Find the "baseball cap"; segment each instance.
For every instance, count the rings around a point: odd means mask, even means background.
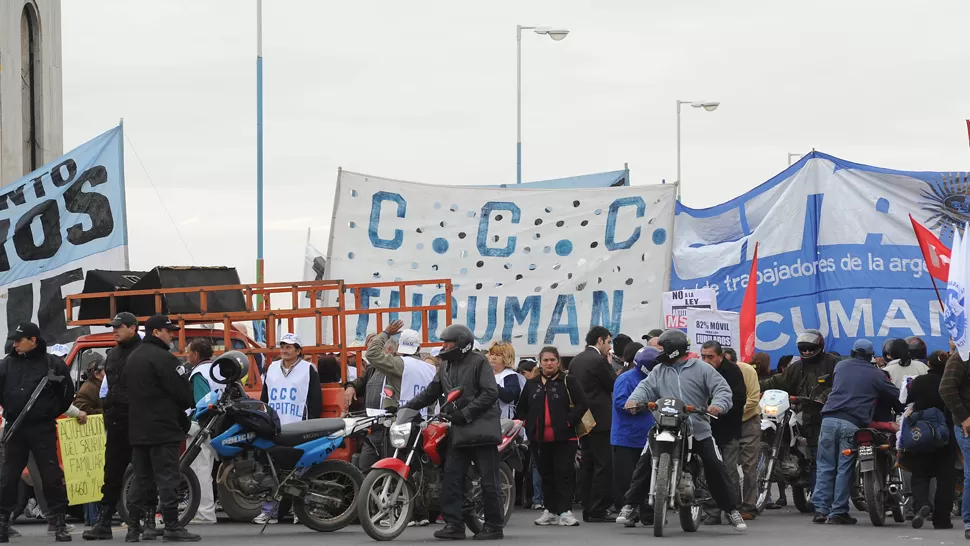
[[[68,346],[63,344],[55,344],[49,348],[49,353],[62,358],[66,357],[69,354],[70,350]]]
[[[133,326],[137,325],[137,319],[135,315],[129,312],[122,312],[115,315],[115,316],[106,326],[110,327],[129,326]]]
[[[158,314],[151,317],[146,321],[145,326],[146,333],[150,334],[155,330],[163,330],[178,331],[180,328],[175,324],[165,315]]]
[[[35,324],[29,322],[25,322],[18,325],[16,329],[10,332],[7,338],[8,340],[15,341],[27,338],[41,338],[39,327]]]
[[[279,343],[281,345],[285,344],[290,345],[294,345],[302,348],[302,343],[300,339],[296,334],[292,333],[286,333],[281,336]]]
[[[651,330],[646,334],[642,336],[643,341],[644,340],[649,340],[653,338],[658,337],[663,333],[663,329],[655,329]]]
[[[401,332],[399,340],[399,346],[397,351],[399,354],[412,355],[416,353],[420,347],[421,339],[420,335],[417,331],[410,329],[406,329]]]

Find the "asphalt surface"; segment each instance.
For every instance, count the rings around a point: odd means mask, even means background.
[[[780,510],[768,511],[748,523],[748,531],[742,534],[734,531],[729,525],[703,526],[695,533],[683,533],[675,517],[669,516],[664,538],[653,538],[652,529],[641,527],[626,529],[614,524],[583,524],[578,527],[536,527],[532,522],[537,516],[536,511],[517,509],[505,531],[505,543],[535,546],[557,545],[566,541],[585,544],[639,545],[645,540],[683,544],[740,545],[767,545],[771,540],[785,546],[818,546],[824,544],[875,544],[882,546],[901,544],[964,544],[962,525],[957,517],[952,518],[956,529],[936,531],[931,525],[915,531],[909,524],[888,523],[882,528],[874,528],[863,513],[854,512],[860,523],[850,526],[820,525],[812,524],[810,515],[800,514],[790,507]],[[261,537],[257,525],[220,520],[219,524],[190,526],[190,530],[201,535],[203,543],[233,545],[319,545],[323,541],[335,544],[363,545],[376,544],[357,526],[351,526],[335,533],[323,534],[287,522],[269,526]],[[54,543],[53,537],[45,537],[46,525],[20,521],[15,526],[24,536],[10,542],[27,544]],[[440,525],[407,529],[395,543],[401,544],[435,543],[432,534]],[[124,529],[116,528],[113,543],[124,543]],[[79,526],[73,533],[75,542],[82,542],[80,535],[83,528]]]

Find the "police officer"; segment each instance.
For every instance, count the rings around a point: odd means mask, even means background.
[[[124,473],[117,470],[127,468],[131,461],[132,448],[129,442],[129,398],[125,379],[126,367],[129,356],[142,342],[138,332],[137,318],[130,312],[120,312],[106,326],[112,329],[116,346],[109,350],[105,359],[104,370],[105,375],[102,385],[107,387],[103,405],[104,423],[106,436],[104,481],[101,489],[102,495],[98,520],[92,528],[82,532],[83,540],[108,540],[112,539],[111,522],[121,495]],[[154,517],[150,521],[149,537],[154,537]],[[151,498],[155,499],[155,495],[153,483],[151,489]]]
[[[14,429],[6,431],[11,433],[4,448],[4,459],[0,476],[0,543],[9,542],[10,518],[19,497],[18,493],[21,475],[32,453],[35,459],[42,479],[44,496],[53,515],[55,540],[59,542],[72,541],[64,520],[68,502],[64,474],[58,463],[56,425],[56,419],[71,406],[75,391],[66,366],[61,358],[47,353],[47,346],[38,326],[32,323],[22,323],[7,336],[13,349],[0,363],[0,402],[6,427],[13,427],[19,416],[24,416]],[[47,383],[39,392],[37,390],[44,378],[48,378]],[[35,392],[39,393],[33,404],[29,402]]]
[[[180,362],[170,351],[173,333],[180,329],[164,315],[155,315],[146,321],[144,341],[129,356],[122,382],[128,393],[130,405],[129,428],[129,440],[132,446],[132,463],[134,467],[134,477],[128,509],[131,518],[125,542],[138,542],[143,518],[147,516],[153,518],[154,514],[145,514],[150,501],[150,485],[154,480],[160,499],[165,541],[192,542],[200,540],[200,536],[187,532],[179,523],[177,488],[181,480],[179,468],[179,449],[189,430],[191,424],[185,411],[193,406],[192,392],[188,383],[183,377]]]

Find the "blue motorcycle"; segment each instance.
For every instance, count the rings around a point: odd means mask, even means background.
[[[291,500],[294,515],[306,526],[317,531],[336,531],[350,524],[356,515],[356,504],[363,478],[361,472],[349,462],[327,459],[347,437],[367,429],[387,417],[381,416],[342,419],[334,418],[312,419],[280,426],[278,417],[273,409],[263,402],[246,397],[239,380],[242,376],[241,366],[248,366],[248,358],[241,353],[233,351],[221,355],[213,364],[210,373],[211,379],[227,386],[221,393],[214,390],[198,401],[194,415],[200,427],[180,459],[180,466],[186,470],[199,453],[205,440],[209,442],[220,460],[216,481],[249,506],[271,501],[277,505],[284,497]]]

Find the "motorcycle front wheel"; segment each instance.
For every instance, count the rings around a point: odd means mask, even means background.
[[[233,490],[228,484],[236,484],[235,470],[232,462],[223,462],[218,471],[217,476],[226,475],[224,479],[218,480],[216,485],[218,498],[223,510],[230,519],[237,522],[249,522],[261,513],[262,499],[246,496],[237,490]]]
[[[765,507],[767,498],[770,492],[771,482],[768,470],[771,459],[771,447],[765,442],[760,442],[757,460],[757,473],[758,495],[756,501],[756,508],[758,513],[763,512]]]
[[[802,513],[814,513],[814,506],[811,501],[811,497],[812,493],[810,489],[806,487],[798,485],[792,485],[792,496],[795,507]]]
[[[188,468],[180,471],[180,482],[176,491],[178,499],[179,524],[184,527],[195,517],[201,500],[201,489],[198,478],[192,469]],[[128,511],[128,506],[134,479],[134,468],[130,464],[124,473],[121,494],[117,507],[119,516],[126,522],[130,522],[130,515]],[[158,509],[157,505],[148,509],[146,516],[154,518]]]
[[[883,501],[882,481],[876,471],[869,471],[862,474],[864,496],[871,523],[875,526],[883,526],[885,522],[886,510]]]
[[[339,460],[327,460],[312,467],[302,475],[301,479],[309,484],[305,497],[299,498],[292,498],[293,512],[305,526],[316,531],[327,532],[335,531],[347,526],[353,521],[362,486],[363,477],[360,471],[348,462]]]
[[[402,534],[411,520],[414,512],[414,492],[407,480],[395,472],[385,469],[371,469],[364,479],[360,489],[361,494],[357,506],[358,519],[365,533],[374,540],[381,541],[393,540]]]
[[[663,537],[663,529],[669,500],[669,496],[671,476],[671,457],[670,453],[662,453],[659,459],[653,509],[654,507],[654,537]]]

